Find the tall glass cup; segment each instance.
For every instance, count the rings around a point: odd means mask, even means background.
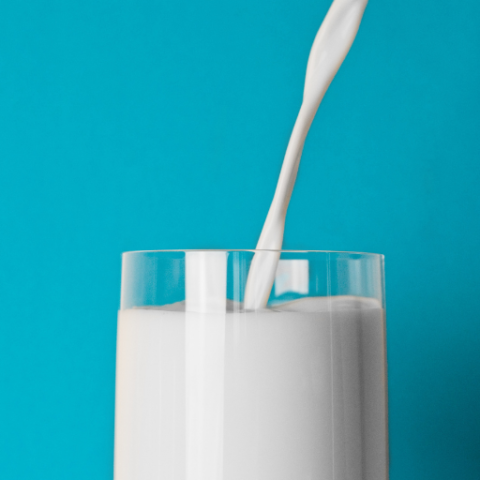
[[[115,436],[115,480],[386,480],[388,475],[387,394],[386,371],[384,277],[383,255],[345,252],[306,251],[256,252],[252,250],[194,250],[188,251],[144,251],[123,253],[121,304],[118,320]],[[247,311],[243,308],[244,294],[250,264],[255,253],[276,255],[279,259],[272,291],[266,308]]]

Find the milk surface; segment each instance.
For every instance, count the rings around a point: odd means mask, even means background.
[[[141,308],[120,311],[118,321],[115,450],[115,480],[387,480],[387,450],[385,331],[384,312],[377,300],[357,297],[316,297],[299,300],[256,312],[195,313],[185,312],[183,303],[160,308]]]

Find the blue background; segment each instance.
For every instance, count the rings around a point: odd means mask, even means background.
[[[271,199],[288,139],[300,104],[309,48],[330,2],[326,0],[159,1],[135,0],[16,1],[3,3],[0,12],[0,314],[0,479],[112,479],[113,463],[115,337],[120,281],[120,253],[125,250],[175,248],[254,248]],[[386,254],[391,452],[391,480],[480,479],[480,242],[479,159],[480,5],[479,1],[413,0],[394,2],[371,0],[355,44],[323,101],[308,138],[287,220],[284,248],[370,251]]]

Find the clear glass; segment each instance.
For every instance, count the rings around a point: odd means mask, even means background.
[[[387,391],[386,374],[384,267],[383,255],[362,253],[315,251],[193,250],[189,251],[144,251],[123,253],[121,305],[118,321],[115,434],[115,480],[386,480],[388,476]],[[279,259],[274,283],[267,306],[253,311],[243,309],[244,293],[250,264],[255,253],[276,255]]]

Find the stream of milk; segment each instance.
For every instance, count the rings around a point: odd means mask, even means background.
[[[274,197],[257,245],[257,250],[273,250],[256,253],[251,265],[245,292],[245,309],[252,310],[266,307],[273,283],[282,244],[287,210],[294,186],[306,136],[322,99],[331,82],[347,54],[356,35],[368,0],[334,0],[315,38],[308,60],[302,105],[293,129],[282,166]]]

